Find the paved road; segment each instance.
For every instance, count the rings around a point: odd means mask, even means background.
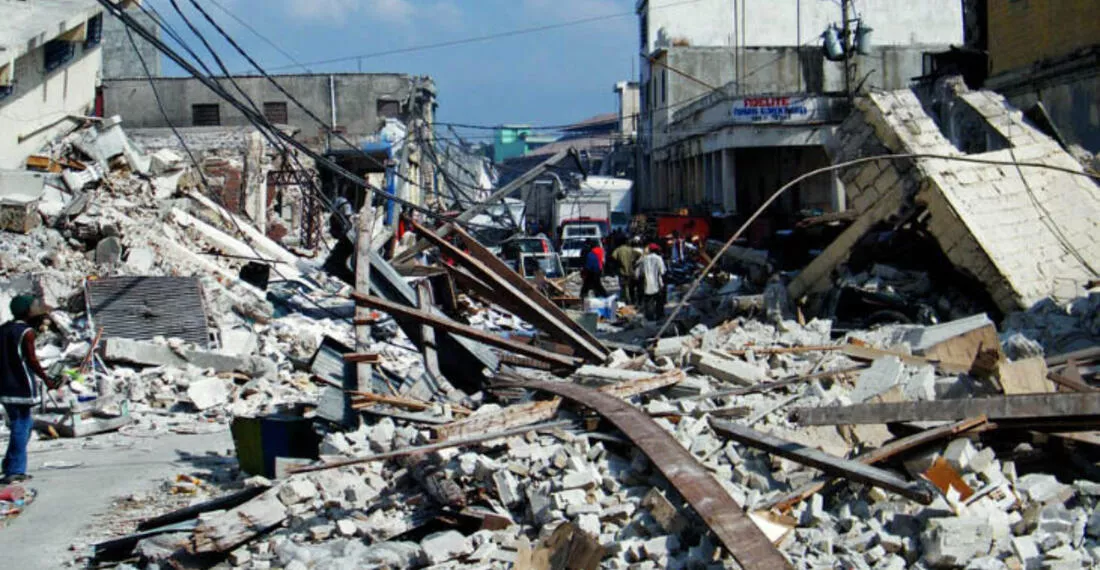
[[[55,570],[75,557],[69,547],[84,535],[96,516],[107,512],[113,499],[141,491],[151,490],[167,477],[180,473],[189,473],[195,470],[192,464],[181,458],[181,454],[205,454],[210,451],[223,452],[233,447],[228,430],[219,433],[199,435],[180,435],[169,433],[155,437],[130,437],[119,434],[96,436],[86,441],[34,442],[31,447],[29,470],[35,477],[29,486],[40,491],[37,500],[8,527],[0,528],[0,549],[4,568]],[[60,462],[83,464],[69,469],[43,469],[43,463],[56,465]],[[7,444],[6,437],[0,440],[0,454]]]

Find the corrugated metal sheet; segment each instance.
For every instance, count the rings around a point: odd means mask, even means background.
[[[196,277],[112,277],[85,281],[85,290],[89,316],[93,329],[103,328],[105,338],[118,337],[139,340],[149,340],[155,337],[179,338],[203,348],[210,348],[210,338],[201,284]]]

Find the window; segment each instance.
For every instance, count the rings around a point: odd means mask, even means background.
[[[663,104],[667,102],[667,83],[668,73],[666,69],[662,69],[660,77],[661,78],[660,87],[660,102]]]
[[[647,51],[648,41],[648,19],[646,14],[642,14],[640,17],[640,46],[643,53]]]
[[[218,104],[194,104],[192,107],[192,126],[218,126],[221,124],[220,119],[220,108]]]
[[[287,102],[265,102],[263,105],[263,110],[264,116],[269,122],[277,124],[288,124],[288,119]]]
[[[90,49],[100,44],[102,39],[103,14],[98,14],[87,21],[86,37],[83,45],[84,49]]]
[[[381,99],[377,101],[377,114],[380,119],[394,118],[398,118],[400,111],[400,104],[398,101],[390,99]]]
[[[44,44],[45,73],[48,73],[58,69],[73,58],[75,53],[75,44],[71,42],[63,40],[52,40]]]

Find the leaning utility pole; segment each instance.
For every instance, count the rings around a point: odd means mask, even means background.
[[[851,0],[841,0],[842,14],[842,32],[841,41],[844,48],[844,71],[845,93],[849,101],[854,100],[854,94],[852,88],[854,70],[852,66],[853,59],[852,54],[853,46],[850,14],[851,4]]]

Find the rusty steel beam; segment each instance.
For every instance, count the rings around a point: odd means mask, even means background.
[[[882,446],[855,457],[854,461],[869,465],[885,461],[898,455],[925,445],[985,426],[988,421],[983,415],[951,424],[928,429],[909,436],[890,441]],[[758,507],[764,510],[775,508],[786,510],[825,488],[833,479],[831,475],[816,478],[802,487],[788,494],[766,502]]]
[[[504,384],[551,393],[589,407],[611,422],[643,452],[700,516],[741,566],[747,570],[775,570],[792,568],[791,564],[778,550],[711,474],[673,437],[642,411],[612,395],[593,389],[569,383],[503,380]]]
[[[951,421],[984,415],[992,422],[1031,420],[1058,420],[1076,424],[1080,420],[1087,422],[1100,422],[1100,392],[1082,393],[1060,393],[1004,396],[1000,397],[955,399],[930,401],[865,404],[811,408],[799,408],[793,411],[796,422],[805,425],[871,424],[919,421]]]
[[[579,359],[544,350],[532,346],[511,341],[500,336],[437,316],[425,311],[414,309],[376,297],[354,293],[350,294],[358,305],[365,306],[384,311],[398,320],[410,320],[439,329],[445,332],[470,339],[480,343],[567,368],[573,368],[580,365]],[[354,323],[359,324],[358,318]]]
[[[834,456],[814,448],[778,438],[733,422],[711,419],[709,424],[719,435],[736,441],[740,443],[820,470],[832,475],[886,489],[924,505],[930,504],[936,495],[933,487],[923,480],[908,481],[891,472],[857,461]]]
[[[602,362],[606,360],[609,354],[599,341],[538,292],[533,286],[462,230],[449,226],[451,233],[463,239],[470,252],[464,251],[420,224],[413,222],[412,229],[492,289],[495,296],[516,307],[516,314],[546,332],[557,335],[574,347],[587,359]]]

